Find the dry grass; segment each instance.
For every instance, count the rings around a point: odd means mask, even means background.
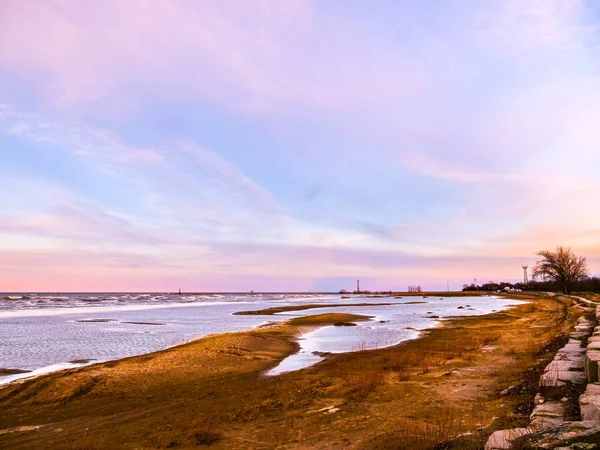
[[[64,444],[62,448],[66,450],[102,450],[106,448],[106,444],[103,437],[95,437],[88,435],[88,430],[84,430],[83,434]]]
[[[478,450],[482,448],[487,438],[484,431],[485,420],[489,415],[485,408],[485,401],[476,401],[469,405],[458,405],[450,407],[441,407],[430,417],[402,417],[393,423],[392,430],[376,436],[368,442],[365,448],[377,450],[428,450],[446,448],[453,448],[467,450]]]
[[[351,400],[357,400],[365,398],[379,386],[383,385],[385,382],[385,372],[378,370],[365,370],[349,375],[348,384],[351,387],[347,397]]]
[[[190,437],[193,445],[210,445],[215,443],[222,439],[223,439],[223,424],[213,418],[200,418],[192,427]]]
[[[410,378],[409,372],[403,368],[399,368],[397,371],[398,377],[398,381],[402,382],[403,381],[408,381]]]

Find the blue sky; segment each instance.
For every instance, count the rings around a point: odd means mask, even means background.
[[[415,2],[217,1],[7,1],[0,5],[0,174],[4,188],[0,193],[0,290],[184,290],[207,291],[350,289],[359,277],[367,289],[405,289],[408,284],[421,284],[427,289],[459,288],[473,280],[518,280],[522,264],[534,265],[536,251],[565,245],[588,257],[591,271],[597,273],[600,254],[599,214],[593,204],[600,187],[600,79],[598,14],[593,2],[532,0]]]

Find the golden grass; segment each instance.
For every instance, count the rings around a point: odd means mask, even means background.
[[[356,372],[349,374],[347,383],[350,387],[350,390],[347,397],[352,400],[364,399],[369,394],[375,390],[379,386],[385,384],[385,373],[379,370],[368,369]]]

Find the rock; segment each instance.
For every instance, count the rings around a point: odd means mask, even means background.
[[[503,430],[499,430],[494,432],[488,439],[485,445],[484,450],[501,450],[510,449],[513,441],[519,438],[527,435],[531,433],[531,430],[527,428],[514,428],[516,429]]]
[[[557,352],[554,359],[557,360],[575,360],[579,358],[585,359],[585,355],[587,350],[583,348],[574,349],[566,350],[562,349]]]
[[[572,352],[572,351],[576,352],[585,351],[585,347],[582,347],[581,342],[582,341],[572,340],[564,346],[560,351],[567,352]]]
[[[518,390],[518,386],[512,385],[500,392],[500,396],[505,396],[510,395],[514,393]]]
[[[569,390],[570,385],[584,384],[588,381],[586,375],[580,371],[554,371],[547,371],[541,376],[539,385],[541,394],[545,397],[554,398],[564,397]]]
[[[585,392],[579,397],[579,401],[582,419],[585,420],[592,420],[600,422],[600,384],[589,383]]]
[[[578,331],[574,331],[570,333],[569,332],[569,337],[573,339],[576,339],[581,340],[586,338],[589,334],[588,332]]]
[[[345,326],[343,327],[350,326],[358,326],[354,323],[350,322],[336,322],[332,325],[337,326]]]
[[[578,442],[573,444],[572,444],[567,447],[558,447],[553,450],[593,450],[598,448],[596,444],[590,443]]]
[[[585,372],[587,376],[590,383],[597,382],[599,381],[599,374],[598,367],[600,360],[600,351],[596,350],[587,350],[585,357]]]
[[[545,400],[543,396],[539,393],[538,392],[534,398],[534,405],[539,405],[545,402]]]
[[[564,411],[565,407],[563,402],[549,401],[535,407],[530,417],[531,421],[529,426],[537,431],[541,431],[561,425],[564,421]]]
[[[551,361],[546,368],[544,372],[552,372],[573,371],[583,371],[584,365],[581,363],[567,359],[556,359]],[[583,359],[580,361],[583,362]]]
[[[575,352],[557,352],[554,358],[554,362],[555,361],[569,362],[571,368],[567,370],[583,370],[585,366],[585,360],[586,358],[585,353]]]
[[[600,342],[589,342],[587,346],[587,350],[600,350]]]
[[[529,445],[528,448],[541,449],[551,449],[556,450],[557,448],[570,446],[581,441],[596,442],[600,442],[600,422],[586,420],[584,421],[567,422],[553,430],[548,430],[540,435],[532,436],[532,439],[528,440]],[[570,447],[575,449],[578,447]]]

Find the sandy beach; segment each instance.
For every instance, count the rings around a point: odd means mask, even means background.
[[[491,431],[525,421],[535,388],[529,385],[539,367],[545,363],[581,312],[568,298],[527,297],[528,303],[486,316],[456,318],[426,332],[422,338],[390,348],[335,355],[310,368],[267,378],[263,373],[297,350],[296,336],[321,325],[362,320],[361,316],[336,313],[310,315],[250,331],[213,335],[159,352],[56,373],[8,385],[0,390],[0,445],[5,448],[184,448],[206,445],[217,448],[424,448],[427,439],[449,439],[466,432],[472,432],[457,448],[476,448]],[[517,385],[511,395],[499,396],[507,387]]]

